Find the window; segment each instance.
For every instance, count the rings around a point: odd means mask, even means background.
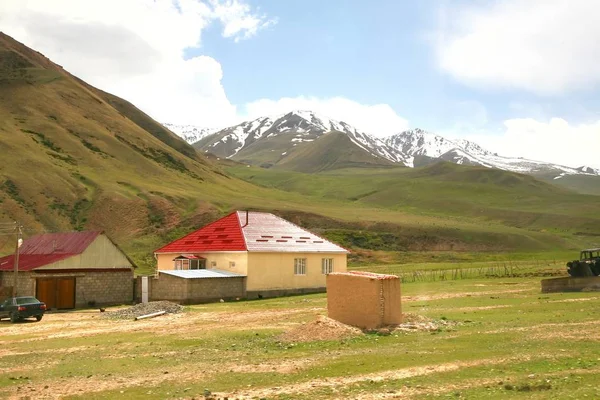
[[[322,261],[322,274],[328,274],[333,272],[333,259],[331,258],[323,258]]]
[[[196,270],[197,269],[205,269],[205,260],[201,259],[195,259],[190,260],[190,269]]]
[[[182,268],[182,261],[184,261],[180,259],[176,259],[175,261],[174,259],[174,269],[177,270],[181,270]]]
[[[294,261],[294,274],[297,275],[306,275],[306,258],[295,258]]]
[[[235,268],[235,262],[231,261],[229,263],[229,267],[231,268]]]
[[[184,261],[183,259],[182,265],[182,269],[185,270],[189,270],[190,268],[190,261],[189,259],[185,259]]]
[[[216,268],[217,266],[217,262],[215,261],[211,261],[211,268]]]

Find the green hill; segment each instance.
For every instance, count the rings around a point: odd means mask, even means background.
[[[0,223],[18,219],[25,227],[26,236],[40,232],[79,229],[101,229],[106,231],[142,266],[147,268],[154,264],[151,252],[154,248],[234,209],[254,209],[274,212],[355,249],[418,251],[424,250],[483,251],[541,251],[575,248],[594,244],[597,238],[600,212],[598,197],[579,195],[521,175],[484,169],[438,164],[419,169],[395,167],[377,167],[379,163],[349,145],[347,136],[333,132],[313,142],[304,142],[287,159],[276,151],[277,143],[251,154],[251,145],[246,149],[248,157],[262,157],[265,163],[280,164],[275,168],[265,169],[213,158],[200,154],[127,101],[89,86],[43,56],[0,33],[0,150],[3,158],[0,170]],[[0,251],[11,251],[10,238],[0,242]],[[289,172],[286,167],[320,173]]]
[[[482,231],[490,228],[493,232],[501,226],[518,229],[529,234],[538,233],[550,233],[564,239],[575,236],[590,244],[595,243],[600,232],[600,197],[578,194],[538,180],[530,176],[480,167],[461,166],[449,163],[439,163],[422,168],[350,169],[330,171],[317,174],[306,174],[289,171],[279,171],[256,168],[227,168],[228,172],[252,183],[303,195],[343,202],[351,202],[357,207],[356,216],[360,218],[360,207],[376,207],[412,215],[404,221],[413,220],[416,216],[424,221],[431,218],[437,221],[429,221],[441,230],[465,223],[476,224]],[[553,238],[546,244],[556,243]],[[505,238],[503,244],[511,241]]]
[[[344,168],[357,167],[370,167],[395,166],[392,162],[382,158],[377,158],[354,144],[346,134],[334,131],[324,135],[313,142],[307,143],[289,156],[284,158],[276,164],[276,167],[302,172],[311,173]]]

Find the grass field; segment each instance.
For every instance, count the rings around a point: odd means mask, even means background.
[[[61,396],[74,399],[125,398],[129,399],[202,398],[211,391],[213,398],[246,399],[322,399],[449,398],[599,398],[597,379],[600,369],[600,345],[597,332],[600,327],[599,293],[540,294],[540,278],[497,278],[403,284],[403,312],[443,323],[434,331],[393,332],[389,337],[371,333],[348,339],[291,343],[279,340],[281,334],[307,324],[326,313],[326,295],[313,295],[264,300],[189,306],[184,313],[135,322],[105,319],[95,310],[50,314],[41,322],[12,325],[6,321],[0,322],[0,398],[55,398]]]

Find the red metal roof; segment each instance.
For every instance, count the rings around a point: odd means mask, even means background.
[[[220,251],[246,251],[247,249],[239,222],[237,215],[238,214],[234,212],[200,229],[170,243],[155,251],[155,253],[180,253],[184,254],[189,253]]]
[[[349,253],[347,250],[273,214],[258,212],[245,212],[239,211],[230,214],[223,218],[206,226],[155,251],[155,253],[176,253],[183,254],[217,251],[287,252]]]
[[[30,271],[36,268],[46,265],[74,256],[76,254],[59,254],[41,255],[33,254],[35,255],[24,254],[19,257],[18,271]],[[13,271],[14,267],[14,255],[11,255],[0,258],[0,271]]]
[[[94,232],[91,231],[87,232],[50,233],[33,236],[24,241],[20,249],[20,254],[58,254],[56,253],[81,254],[94,241],[101,232]]]
[[[21,271],[29,271],[42,266],[80,254],[96,239],[101,232],[70,232],[66,233],[58,233],[44,234],[33,236],[25,240],[19,250],[20,255],[18,269]],[[0,271],[12,271],[14,267],[14,255],[11,255],[0,258]]]

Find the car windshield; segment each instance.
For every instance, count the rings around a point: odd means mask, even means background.
[[[19,305],[35,303],[37,303],[39,302],[36,298],[32,297],[18,297],[20,298],[16,298],[16,304]]]

